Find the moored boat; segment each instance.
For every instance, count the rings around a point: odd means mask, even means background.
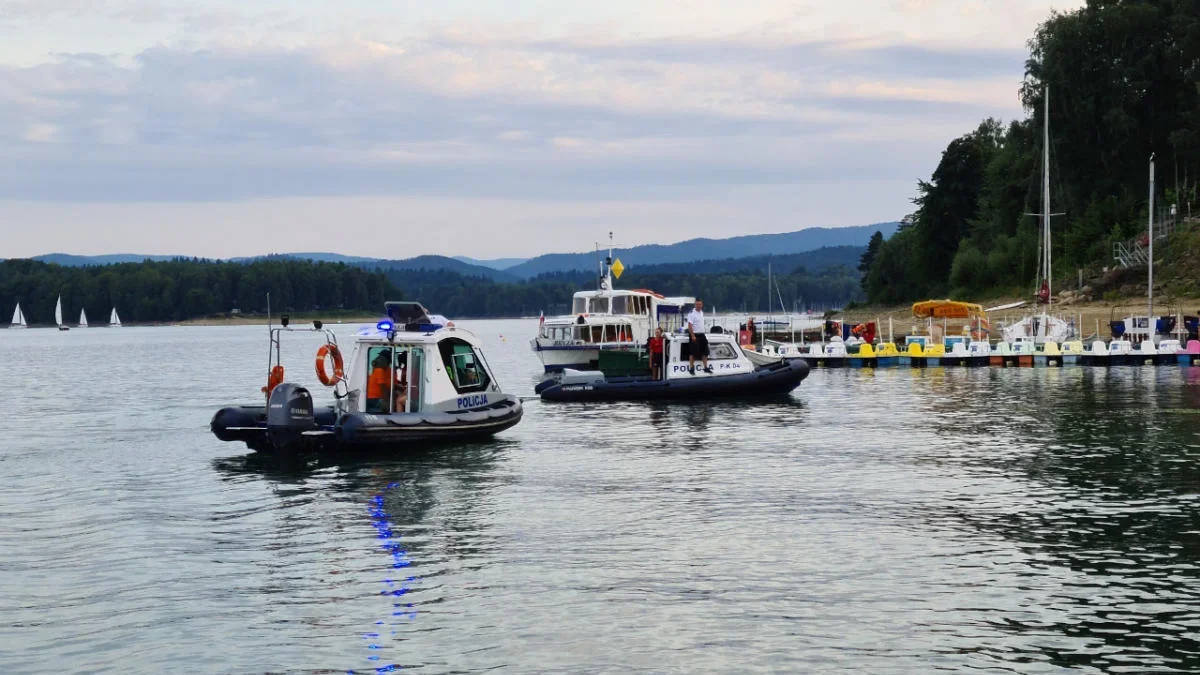
[[[1062,359],[1064,365],[1069,365],[1080,364],[1084,351],[1084,343],[1079,340],[1070,340],[1062,344]]]
[[[869,342],[863,342],[850,349],[846,361],[848,366],[854,368],[872,368],[877,366],[877,355],[873,344]]]
[[[840,336],[834,336],[822,347],[819,359],[819,365],[828,368],[839,368],[847,365],[848,350],[846,344]]]
[[[1133,365],[1156,365],[1158,354],[1157,348],[1152,340],[1145,340],[1136,344],[1132,352],[1132,357]]]
[[[895,344],[891,342],[886,342],[879,345],[875,352],[876,356],[875,363],[876,367],[893,367],[899,365],[900,354]]]
[[[965,365],[972,366],[986,366],[991,365],[992,359],[992,349],[990,343],[986,340],[976,340],[972,339],[968,345],[968,359]],[[998,365],[1003,365],[1003,361]]]
[[[1081,365],[1097,367],[1105,367],[1109,366],[1112,360],[1109,352],[1109,347],[1101,340],[1094,340],[1083,352],[1079,357],[1079,362]]]
[[[614,260],[611,248],[608,255],[601,263],[598,290],[577,292],[572,296],[571,314],[540,319],[538,335],[530,341],[530,347],[537,355],[546,373],[565,369],[596,368],[601,351],[640,351],[657,326],[669,331],[681,325],[683,316],[696,300],[690,297],[668,298],[649,289],[620,290],[612,288],[614,275],[619,278],[622,267],[619,260]]]
[[[1118,366],[1133,365],[1135,361],[1132,342],[1124,339],[1113,339],[1108,346],[1108,365],[1113,366]]]
[[[648,364],[626,354],[625,359],[634,358],[635,364],[609,368],[602,354],[600,370],[585,371],[566,369],[552,375],[537,386],[535,391],[543,400],[565,402],[596,402],[630,400],[739,398],[758,396],[784,395],[796,388],[809,373],[808,364],[801,358],[782,358],[765,365],[756,365],[748,359],[734,337],[727,333],[712,333],[708,335],[710,372],[705,372],[697,360],[694,370],[689,364],[689,336],[675,332],[666,336],[662,374],[657,378],[650,376]]]
[[[1033,336],[1022,336],[1008,342],[1015,358],[1015,365],[1022,367],[1032,367],[1035,365],[1034,360],[1034,356],[1037,350],[1037,345]]]
[[[480,339],[440,317],[430,315],[418,302],[390,302],[386,304],[388,319],[359,330],[347,370],[335,335],[316,321],[311,329],[291,328],[285,316],[282,327],[272,327],[265,405],[229,407],[217,411],[210,428],[219,440],[243,442],[254,451],[287,452],[374,449],[397,451],[415,450],[430,442],[487,438],[518,423],[524,413],[519,398],[502,392],[483,355]],[[288,381],[279,358],[281,336],[293,332],[321,333],[327,341],[317,353],[316,374],[322,384],[332,389],[333,405],[316,406],[308,388]]]

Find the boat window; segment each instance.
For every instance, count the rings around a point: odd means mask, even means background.
[[[587,299],[583,297],[575,297],[573,300],[573,305],[572,314],[582,314],[587,313]]]
[[[610,324],[605,327],[605,334],[604,339],[608,342],[615,342],[617,339],[617,335],[616,326]]]
[[[591,299],[591,313],[608,313],[610,305],[608,297],[596,297]]]
[[[370,413],[379,414],[393,412],[393,403],[400,403],[396,408],[402,411],[405,404],[404,389],[400,382],[407,383],[408,351],[404,349],[393,349],[387,345],[368,348],[366,365],[367,371],[367,387],[364,411]]]
[[[591,335],[589,341],[595,343],[599,343],[603,341],[603,326],[591,326]]]
[[[723,343],[715,343],[710,345],[710,349],[709,360],[729,360],[736,359],[737,355],[731,344]]]
[[[410,361],[407,383],[407,412],[418,412],[421,408],[421,401],[424,366],[424,350],[418,348],[412,350],[409,357]]]
[[[611,308],[612,314],[625,314],[629,313],[629,305],[628,301],[632,299],[627,296],[617,296],[612,298]]]
[[[475,352],[469,343],[459,338],[445,338],[438,343],[438,348],[448,375],[457,392],[462,393],[486,390],[490,384],[490,379],[480,357]]]

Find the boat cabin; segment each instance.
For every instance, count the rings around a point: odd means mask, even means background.
[[[481,351],[481,341],[473,334],[436,315],[429,315],[418,302],[388,302],[387,307],[389,318],[359,330],[355,337],[355,346],[346,369],[345,412],[361,412],[379,414],[473,408],[485,404],[489,395],[500,393],[500,389]]]
[[[667,333],[681,326],[685,309],[690,309],[696,299],[689,297],[669,298],[645,289],[631,290],[604,290],[575,292],[572,302],[572,314],[543,319],[537,340],[544,346],[556,346],[602,344],[625,342],[643,342],[650,337],[654,327],[662,327]]]

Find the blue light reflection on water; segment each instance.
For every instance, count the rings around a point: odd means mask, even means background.
[[[392,482],[371,498],[368,508],[372,525],[376,528],[381,548],[389,553],[391,560],[389,577],[383,579],[380,594],[388,597],[391,601],[388,619],[375,621],[376,630],[362,634],[370,653],[365,659],[371,663],[372,672],[379,673],[393,672],[402,668],[396,663],[382,664],[381,652],[385,650],[385,643],[398,635],[395,629],[397,621],[414,619],[417,613],[411,602],[402,602],[417,577],[410,575],[398,580],[396,570],[408,568],[411,564],[405,549],[398,541],[401,536],[394,531],[389,515],[385,509],[384,495],[398,486],[397,482]],[[358,671],[352,670],[346,671],[352,675]]]

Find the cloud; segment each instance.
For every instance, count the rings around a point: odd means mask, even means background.
[[[850,41],[731,38],[675,40],[498,38],[446,31],[392,44],[356,38],[295,47],[223,43],[200,49],[160,46],[143,51],[131,59],[88,54],[68,55],[35,66],[0,68],[0,153],[22,161],[0,168],[0,198],[70,201],[210,200],[319,195],[412,194],[562,199],[566,195],[621,197],[698,186],[771,185],[834,175],[915,179],[929,172],[923,162],[950,138],[971,129],[983,116],[1016,114],[1021,60],[1018,52]]]

